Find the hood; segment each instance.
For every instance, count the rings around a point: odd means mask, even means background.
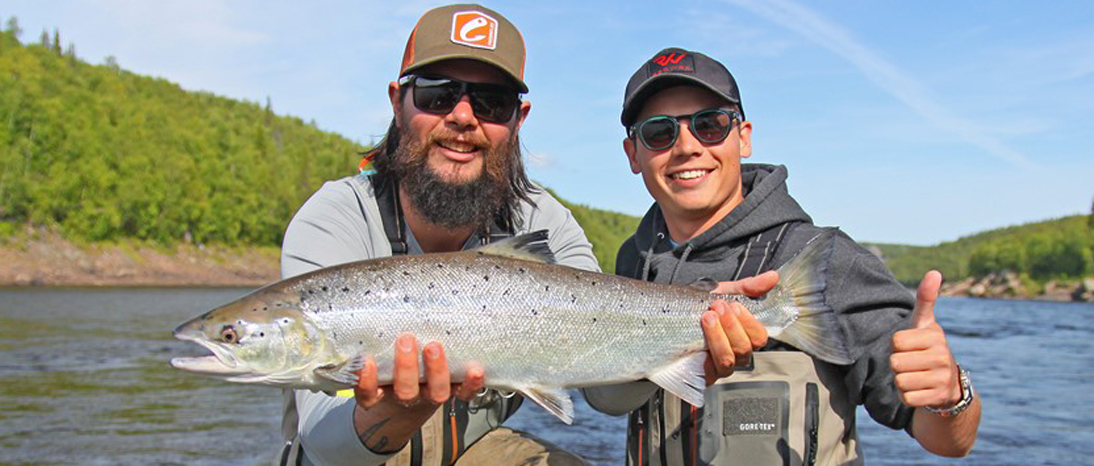
[[[648,260],[647,266],[657,275],[654,281],[665,283],[691,283],[700,278],[712,278],[719,281],[727,279],[716,272],[726,268],[722,264],[715,270],[708,270],[711,266],[702,264],[719,263],[732,256],[734,265],[740,248],[747,239],[772,227],[789,222],[801,222],[812,223],[811,219],[789,194],[786,184],[788,172],[785,166],[761,164],[741,164],[744,197],[743,202],[711,228],[691,240],[672,249],[666,225],[659,206],[655,203],[642,219],[634,237],[636,247],[644,258],[651,250],[654,256]],[[674,269],[670,274],[655,273],[667,267]],[[678,262],[694,263],[695,267],[689,266],[685,267]]]

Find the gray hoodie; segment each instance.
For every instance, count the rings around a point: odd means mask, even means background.
[[[617,257],[616,274],[662,283],[691,284],[704,277],[719,281],[733,280],[739,260],[748,239],[775,226],[792,222],[797,224],[786,235],[771,262],[763,270],[773,270],[790,259],[821,231],[788,192],[786,182],[788,171],[783,165],[741,164],[744,201],[717,224],[693,239],[673,247],[660,208],[655,203],[642,220],[635,234],[622,245]],[[844,368],[844,380],[851,403],[864,406],[877,422],[895,429],[907,428],[914,411],[902,404],[889,367],[890,339],[893,332],[907,327],[915,297],[895,279],[880,259],[840,231],[828,267],[829,285],[825,293],[827,303],[835,310],[855,363]],[[655,389],[649,382],[586,390],[586,397],[594,408],[612,414],[626,413],[641,406]],[[794,350],[788,346],[772,340],[765,350]]]

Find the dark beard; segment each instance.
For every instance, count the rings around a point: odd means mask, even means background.
[[[485,228],[503,208],[509,206],[514,195],[509,188],[508,158],[518,155],[513,153],[514,141],[510,140],[484,152],[483,169],[475,179],[459,183],[451,183],[444,180],[428,166],[428,148],[419,144],[405,133],[401,136],[399,146],[393,159],[392,170],[400,181],[401,188],[419,214],[429,223],[448,228]]]

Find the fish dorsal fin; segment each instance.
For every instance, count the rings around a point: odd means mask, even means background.
[[[704,391],[706,387],[704,364],[708,353],[704,351],[695,353],[682,359],[671,365],[663,368],[648,376],[648,379],[667,391],[696,407],[702,407],[704,403]]]
[[[547,230],[538,230],[533,232],[516,236],[488,244],[475,249],[475,253],[485,254],[529,261],[545,263],[555,263],[554,254],[547,245],[548,235]]]
[[[515,387],[522,395],[532,400],[570,426],[573,421],[574,409],[572,400],[568,393],[565,389],[553,387],[533,386],[526,386],[522,387]]]

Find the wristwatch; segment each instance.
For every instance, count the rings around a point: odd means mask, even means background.
[[[928,406],[924,406],[927,410],[942,417],[950,417],[955,416],[966,410],[972,403],[975,396],[974,390],[971,384],[968,371],[958,366],[959,372],[960,387],[962,396],[960,400],[952,407],[944,409],[939,409]]]

